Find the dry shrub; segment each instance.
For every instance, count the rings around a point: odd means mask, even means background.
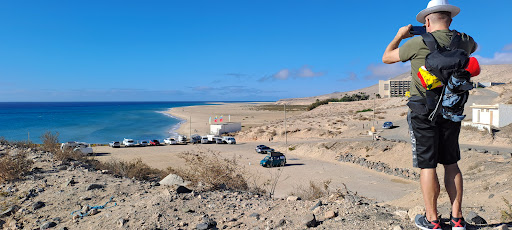
[[[24,141],[16,141],[8,142],[8,143],[17,148],[21,148],[25,149],[37,147],[35,146],[37,145],[32,142],[27,140]]]
[[[197,185],[202,184],[206,190],[218,190],[223,189],[243,191],[248,191],[249,187],[247,181],[244,176],[246,172],[244,168],[238,164],[235,157],[232,159],[221,158],[218,153],[211,150],[199,150],[199,153],[184,152],[180,157],[185,160],[187,168],[180,171],[180,176],[187,180],[188,180]]]
[[[56,131],[54,135],[51,131],[47,131],[39,137],[42,142],[42,146],[44,150],[49,152],[56,153],[59,149],[59,133],[57,132]]]
[[[329,195],[329,186],[331,182],[331,180],[327,180],[322,182],[316,183],[312,181],[309,182],[309,186],[307,187],[300,186],[296,188],[294,192],[290,193],[290,195],[300,197],[301,199],[308,200],[313,200]]]
[[[168,175],[169,173],[163,170],[156,169],[151,167],[143,162],[139,157],[130,161],[124,161],[116,159],[112,159],[107,162],[94,161],[93,163],[94,167],[98,170],[107,170],[111,173],[115,175],[124,177],[129,178],[134,178],[138,180],[159,180]]]
[[[71,149],[62,149],[64,150],[56,149],[58,150],[54,150],[53,158],[54,160],[66,162],[71,161],[79,161],[83,162],[87,161],[88,157],[79,151],[74,151]]]
[[[502,199],[504,202],[506,206],[506,208],[505,210],[501,210],[501,221],[504,222],[511,222],[512,220],[512,205],[506,198],[502,197]]]
[[[18,179],[30,171],[33,164],[33,160],[27,159],[27,154],[25,151],[12,155],[8,153],[0,157],[0,183],[1,183]]]

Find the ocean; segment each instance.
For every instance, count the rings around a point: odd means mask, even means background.
[[[210,102],[0,102],[0,136],[10,141],[20,141],[29,140],[35,143],[41,143],[40,136],[47,131],[54,133],[59,132],[59,142],[74,141],[82,141],[90,143],[105,144],[111,141],[122,141],[124,137],[136,140],[162,139],[176,135],[175,131],[183,121],[164,112],[175,107],[206,104]]]

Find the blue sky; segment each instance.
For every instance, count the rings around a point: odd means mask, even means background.
[[[55,1],[0,1],[0,101],[258,101],[262,100],[271,101],[283,98],[304,97],[354,90],[378,83],[378,79],[386,79],[408,71],[408,64],[385,65],[380,62],[383,51],[400,27],[407,24],[420,25],[415,19],[416,14],[426,6],[429,1],[340,1],[304,0],[282,1],[125,1]],[[471,34],[480,46],[475,54],[482,64],[512,64],[512,19],[510,15],[512,0],[483,1],[469,0],[451,0],[450,3],[461,7],[461,13],[454,18],[452,28]]]

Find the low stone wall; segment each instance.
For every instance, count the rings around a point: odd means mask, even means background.
[[[364,167],[380,172],[412,180],[419,180],[420,175],[411,169],[405,168],[391,168],[388,164],[381,162],[376,162],[370,161],[363,157],[356,156],[350,153],[345,153],[336,157],[337,161],[346,162],[357,164]]]

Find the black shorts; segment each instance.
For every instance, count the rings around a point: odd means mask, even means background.
[[[453,164],[460,160],[459,136],[461,123],[445,119],[440,115],[437,118],[435,124],[431,124],[431,122],[428,118],[429,114],[423,115],[410,111],[407,118],[409,125],[409,133],[411,138],[413,158],[413,166],[417,168],[436,168],[438,163],[445,165]]]

